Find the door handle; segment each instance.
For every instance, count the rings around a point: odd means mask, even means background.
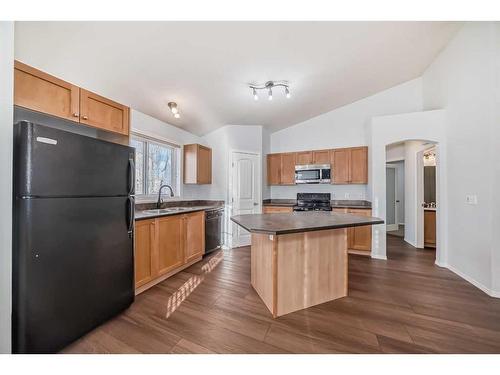
[[[134,194],[135,186],[135,163],[134,159],[130,158],[129,159],[128,170],[128,174],[129,178],[128,185],[129,195],[133,195]]]
[[[254,206],[258,206],[259,204],[256,202],[253,203]]]
[[[128,237],[131,238],[133,237],[133,232],[135,216],[134,202],[135,203],[134,197],[129,196],[127,199],[127,212],[126,217],[127,225]]]

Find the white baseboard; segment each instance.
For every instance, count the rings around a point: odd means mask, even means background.
[[[398,224],[386,224],[386,231],[395,231],[399,229]]]
[[[473,278],[467,275],[461,271],[454,267],[448,264],[449,265],[445,265],[437,264],[441,267],[445,267],[476,287],[481,290],[488,295],[495,298],[500,298],[500,291],[496,291],[492,290],[484,285]]]
[[[371,258],[376,259],[383,260],[387,260],[387,257],[385,256],[372,253],[371,256]]]

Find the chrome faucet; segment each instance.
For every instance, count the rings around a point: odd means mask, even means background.
[[[170,197],[173,197],[174,195],[173,190],[171,186],[167,184],[163,184],[163,179],[160,183],[160,185],[161,185],[159,189],[158,198],[156,206],[157,209],[160,209],[163,201],[161,198],[161,195],[162,189],[166,187],[170,189]]]

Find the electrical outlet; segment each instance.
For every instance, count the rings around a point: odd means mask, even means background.
[[[472,205],[477,205],[478,202],[477,195],[466,195],[466,203]]]
[[[350,197],[350,193],[345,193],[345,199],[347,199],[347,201]]]

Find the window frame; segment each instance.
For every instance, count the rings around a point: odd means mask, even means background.
[[[150,144],[155,144],[159,146],[172,149],[172,188],[175,196],[170,199],[180,198],[181,194],[180,189],[180,156],[181,146],[163,139],[132,131],[129,139],[144,143],[143,152],[144,153],[142,166],[143,170],[143,194],[136,194],[136,200],[146,200],[157,199],[158,193],[148,193],[149,189],[148,183],[149,177],[149,165],[148,161],[149,147]]]

